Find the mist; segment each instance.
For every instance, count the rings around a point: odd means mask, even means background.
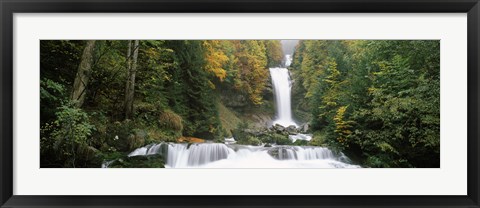
[[[298,44],[299,40],[281,40],[282,48],[283,52],[286,56],[288,54],[292,55],[294,53],[296,45]]]

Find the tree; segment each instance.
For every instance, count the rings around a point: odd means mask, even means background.
[[[221,81],[223,81],[227,75],[226,71],[223,67],[223,66],[228,60],[228,58],[222,50],[221,45],[221,41],[219,40],[208,40],[203,42],[203,46],[205,49],[205,57],[206,63],[205,70],[210,73],[211,73]]]
[[[235,88],[244,92],[248,95],[251,102],[256,105],[264,103],[263,102],[262,94],[268,80],[268,75],[266,51],[265,47],[262,41],[254,40],[235,40],[234,43],[236,47],[235,58],[238,69],[236,75]]]
[[[284,58],[284,55],[282,49],[282,45],[280,41],[281,40],[265,40],[264,43],[266,48],[267,62],[267,66],[270,67],[276,67],[280,66]]]
[[[206,52],[201,40],[188,40],[186,41],[169,41],[167,46],[175,52],[174,57],[175,66],[169,69],[168,73],[172,75],[171,79],[166,83],[166,90],[168,94],[169,104],[173,111],[181,116],[185,124],[183,130],[184,135],[190,136],[194,136],[206,139],[214,139],[220,131],[220,126],[214,92],[209,82],[211,77],[209,73],[205,68],[206,63],[204,58]]]
[[[133,103],[134,99],[135,83],[135,78],[136,74],[137,64],[139,45],[139,40],[135,40],[133,46],[133,58],[131,58],[132,43],[130,40],[129,43],[127,55],[127,64],[128,62],[127,72],[128,72],[126,85],[125,90],[124,111],[125,109],[125,118],[128,119],[132,118],[133,114]]]
[[[439,167],[440,106],[439,77],[439,41],[404,41],[360,40],[330,41],[304,40],[299,43],[291,68],[294,74],[295,83],[302,83],[294,88],[294,97],[303,98],[295,94],[300,92],[310,108],[312,129],[323,138],[324,144],[341,149],[346,153],[361,159],[364,165],[371,167]]]
[[[82,54],[81,61],[79,65],[78,69],[74,83],[72,92],[71,96],[71,100],[74,101],[76,107],[81,107],[85,101],[86,90],[89,80],[92,67],[94,53],[95,45],[95,40],[88,40]]]

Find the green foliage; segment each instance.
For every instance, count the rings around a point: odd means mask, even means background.
[[[317,132],[314,132],[312,138],[309,143],[309,145],[316,146],[326,146],[327,144],[327,140],[324,132],[319,131],[315,131]]]
[[[150,143],[169,142],[176,142],[178,138],[182,136],[181,132],[176,131],[172,130],[160,130],[156,128],[153,128],[148,131],[149,136],[148,138],[152,141],[148,141],[145,143]]]
[[[174,59],[177,64],[175,70],[168,73],[172,74],[172,78],[167,87],[169,103],[173,111],[181,116],[184,122],[183,135],[192,136],[211,140],[218,136],[221,132],[219,117],[214,94],[209,81],[210,76],[204,67],[206,63],[203,56],[205,52],[201,41],[170,41],[169,45],[175,53]]]
[[[236,50],[234,53],[234,64],[235,68],[233,69],[234,83],[234,88],[239,91],[247,94],[252,104],[258,105],[263,103],[262,96],[263,91],[265,88],[268,75],[266,49],[264,44],[262,41],[252,40],[238,40],[232,41]]]
[[[60,158],[66,158],[65,163],[65,167],[75,167],[79,165],[77,163],[89,155],[81,154],[90,144],[88,139],[92,131],[95,127],[89,123],[88,115],[82,110],[73,106],[70,102],[58,108],[56,115],[57,117],[53,123],[57,128],[52,132],[51,136],[55,141],[52,147]]]
[[[222,133],[224,137],[232,137],[232,132],[238,125],[241,121],[234,112],[225,106],[221,103],[218,103],[219,117],[223,131]]]
[[[165,166],[165,161],[163,157],[159,155],[152,155],[148,156],[137,156],[129,157],[125,156],[121,157],[117,157],[115,158],[116,160],[112,162],[109,166],[109,168],[164,168]]]
[[[346,121],[345,118],[345,114],[348,106],[342,106],[338,108],[337,112],[334,117],[333,120],[335,127],[334,133],[335,133],[337,141],[341,146],[348,148],[349,146],[349,141],[347,141],[347,138],[352,134],[352,130],[351,132],[353,122],[351,121]]]
[[[282,50],[282,46],[280,40],[264,40],[264,44],[266,48],[267,64],[268,67],[276,67],[280,66],[284,58],[284,55]]]
[[[258,146],[262,144],[262,142],[259,138],[252,136],[248,136],[244,139],[241,139],[237,140],[237,144],[250,145]]]
[[[293,144],[293,145],[298,146],[308,146],[309,144],[309,142],[305,140],[296,140]]]
[[[55,119],[55,115],[56,109],[62,105],[66,98],[66,91],[64,86],[54,81],[47,78],[42,78],[40,81],[40,99],[42,104],[41,119],[41,124],[46,124],[50,122]]]
[[[274,132],[270,132],[265,134],[260,137],[263,142],[265,143],[281,145],[291,145],[292,143],[292,142],[288,137],[288,135],[276,133]]]
[[[439,88],[439,41],[301,41],[297,49],[292,66],[297,82],[301,81],[302,85],[294,87],[295,91],[302,93],[312,113],[312,130],[322,132],[321,137],[314,136],[311,144],[316,145],[327,144],[334,148],[338,148],[363,159],[365,165],[373,167],[439,167],[439,118]]]
[[[249,134],[246,131],[249,127],[248,123],[245,121],[239,122],[236,128],[232,130],[232,135],[237,141],[240,140],[244,140],[248,139]]]
[[[145,144],[162,141],[174,141],[182,136],[190,136],[216,141],[232,134],[236,139],[247,144],[271,143],[280,144],[292,144],[287,135],[271,133],[253,135],[250,131],[247,122],[241,123],[237,116],[220,102],[220,93],[227,91],[238,95],[249,103],[242,111],[250,108],[268,114],[272,108],[267,96],[273,94],[267,90],[269,79],[268,67],[280,66],[283,58],[279,40],[141,40],[136,75],[134,103],[134,114],[131,120],[124,120],[124,109],[125,85],[127,80],[128,40],[97,40],[85,102],[82,109],[72,107],[67,99],[72,87],[86,41],[68,41],[42,40],[40,44],[41,76],[40,85],[41,107],[41,167],[84,167],[96,160],[99,150],[107,154],[114,154],[119,151],[125,152]],[[292,89],[293,109],[306,122],[310,122],[314,136],[308,145],[326,145],[357,157],[368,167],[439,167],[440,97],[440,41],[346,40],[302,40],[297,46],[290,69],[294,80]],[[297,141],[296,145],[304,145],[305,141]]]
[[[267,63],[277,63],[282,59],[279,48],[279,41],[248,40],[244,41],[230,40],[173,40],[169,41],[155,40],[141,40],[138,55],[134,92],[133,113],[131,120],[124,120],[124,108],[125,88],[128,75],[128,40],[100,40],[96,42],[93,58],[92,68],[88,74],[89,82],[86,90],[85,101],[81,109],[66,107],[59,108],[66,102],[71,91],[86,41],[41,41],[41,117],[42,165],[52,167],[80,167],[79,159],[72,149],[79,148],[79,152],[90,154],[88,146],[106,153],[125,152],[144,144],[162,141],[174,141],[182,136],[190,136],[219,141],[229,134],[239,121],[234,119],[230,121],[221,121],[219,115],[222,105],[219,101],[217,87],[229,89],[233,92],[244,95],[252,105],[263,103],[263,95],[268,77]],[[62,157],[57,157],[55,147],[62,149]],[[227,113],[226,118],[235,117]],[[68,135],[73,139],[63,139]],[[222,123],[228,127],[223,129]]]

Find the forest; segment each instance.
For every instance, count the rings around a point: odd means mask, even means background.
[[[229,162],[235,167],[243,161],[249,163],[260,158],[255,152],[262,152],[269,162],[264,167],[290,167],[292,160],[298,161],[293,167],[307,167],[426,168],[440,168],[440,40],[302,40],[291,42],[280,40],[40,40],[40,121],[41,168],[119,168],[208,167],[203,165],[214,164],[221,167]],[[283,68],[287,73],[293,125],[285,127],[274,122],[279,115],[278,85],[272,73]]]

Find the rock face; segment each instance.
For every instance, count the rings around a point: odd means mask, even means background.
[[[257,128],[267,127],[271,122],[272,118],[270,115],[262,114],[255,114],[251,116],[251,120],[254,121],[254,127]]]

